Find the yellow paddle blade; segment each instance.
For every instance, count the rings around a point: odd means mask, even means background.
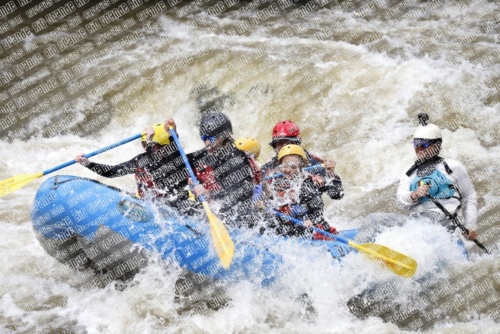
[[[202,202],[204,208],[207,215],[210,226],[211,233],[214,244],[216,250],[222,265],[224,268],[228,268],[232,261],[234,254],[235,249],[234,244],[226,228],[222,222],[212,213],[206,202]]]
[[[43,172],[35,174],[27,174],[19,175],[0,181],[0,197],[13,192],[21,188],[33,180],[43,176]]]
[[[413,259],[403,254],[384,246],[376,244],[357,244],[349,240],[349,246],[354,248],[360,252],[368,255],[372,257],[383,261],[386,266],[392,271],[398,275],[403,277],[410,278],[415,274],[417,267],[417,262]]]

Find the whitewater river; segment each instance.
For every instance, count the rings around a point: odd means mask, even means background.
[[[344,182],[345,196],[341,201],[326,200],[326,215],[333,226],[342,229],[361,227],[370,232],[361,236],[415,258],[420,266],[413,280],[401,278],[360,254],[349,254],[340,265],[321,249],[298,253],[293,243],[278,245],[285,267],[275,285],[266,289],[249,280],[223,287],[229,300],[227,307],[202,313],[180,311],[174,293],[178,271],[167,271],[159,264],[153,263],[135,277],[135,284],[122,291],[113,285],[82,292],[71,282],[75,273],[45,253],[33,233],[29,212],[41,178],[0,199],[0,333],[391,333],[425,331],[440,333],[500,333],[500,188],[500,27],[500,2],[482,0],[328,1],[294,2],[289,0],[240,2],[236,0],[175,1],[3,0],[0,5],[0,178],[36,173],[141,132],[146,125],[174,117],[181,140],[187,152],[202,148],[197,122],[201,110],[223,111],[232,119],[235,137],[255,137],[264,148],[258,162],[265,163],[274,154],[268,144],[275,122],[289,118],[300,125],[304,147],[318,156],[336,158],[337,172]],[[466,262],[446,232],[428,223],[410,219],[401,224],[377,228],[387,217],[371,213],[405,213],[394,201],[399,178],[416,159],[411,141],[419,113],[428,112],[432,122],[443,128],[443,157],[463,162],[479,196],[478,236],[493,254],[487,256],[471,242],[466,242],[472,261]],[[388,293],[386,307],[381,305],[380,316],[356,317],[347,306],[347,300],[373,285]],[[134,176],[107,180],[76,164],[55,173],[88,177],[134,192]],[[137,140],[90,159],[109,164],[125,161],[143,151]],[[306,316],[298,296],[306,293],[315,312]]]

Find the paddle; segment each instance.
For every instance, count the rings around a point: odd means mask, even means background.
[[[0,197],[13,192],[21,188],[30,182],[38,178],[76,163],[76,160],[72,160],[47,170],[38,173],[32,174],[25,174],[19,175],[0,181]],[[143,135],[141,134],[137,134],[133,136],[116,143],[103,148],[85,155],[83,157],[87,158],[94,156],[139,138]]]
[[[234,253],[234,244],[225,226],[211,211],[203,195],[197,196],[201,201],[209,222],[212,237],[214,244],[216,250],[222,265],[224,268],[228,268],[231,264]],[[174,128],[170,125],[170,133],[176,144],[191,178],[196,187],[199,183],[193,172],[186,155],[182,148]]]
[[[360,252],[368,255],[372,257],[383,261],[384,264],[393,272],[400,276],[408,278],[412,277],[415,273],[417,268],[417,262],[413,259],[407,256],[382,245],[374,244],[358,244],[353,241],[334,234],[329,233],[319,228],[311,227],[310,229],[341,242],[346,244]],[[304,226],[303,222],[299,220],[284,214],[278,211],[274,210],[273,211],[276,215],[294,223],[298,225]]]
[[[309,166],[302,169],[302,171],[310,171],[320,169],[324,169],[324,165],[323,164],[319,164],[317,165]],[[267,180],[275,178],[282,177],[283,175],[283,173],[278,173],[264,177],[264,180]]]
[[[460,222],[456,214],[456,212],[453,216],[445,207],[438,202],[436,198],[428,194],[431,200],[439,209],[443,211],[447,218],[451,220],[453,224],[454,224],[459,228],[461,229],[465,236],[469,234],[469,230],[462,224]],[[471,240],[480,248],[487,254],[491,254],[490,253],[484,245],[476,239]],[[428,182],[427,185],[430,185],[430,182]]]

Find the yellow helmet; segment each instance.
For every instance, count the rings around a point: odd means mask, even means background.
[[[256,139],[247,137],[245,138],[238,138],[235,142],[236,146],[239,150],[249,152],[247,153],[253,154],[256,159],[259,155],[261,150],[261,147],[259,143]]]
[[[290,144],[291,145],[286,145],[282,147],[278,153],[278,160],[280,163],[283,157],[290,155],[296,155],[300,156],[307,164],[307,159],[305,151],[298,145]]]
[[[158,124],[153,124],[152,127],[154,130],[154,134],[152,140],[154,142],[160,145],[166,145],[170,144],[169,135],[169,133],[165,131],[164,126],[162,123],[156,123]],[[143,132],[141,139],[142,142],[146,142],[147,138],[147,134]]]

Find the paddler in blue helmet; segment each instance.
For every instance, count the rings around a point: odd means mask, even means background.
[[[397,200],[412,213],[431,218],[452,232],[461,223],[470,231],[464,236],[471,240],[476,239],[476,223],[478,215],[477,195],[465,167],[460,162],[439,156],[442,145],[442,134],[440,128],[434,124],[428,123],[428,114],[419,114],[419,120],[421,124],[417,128],[414,134],[413,143],[417,159],[411,168],[402,175],[397,192]],[[463,214],[463,224],[459,219],[460,214]]]
[[[214,112],[203,114],[200,121],[200,137],[206,148],[186,155],[200,184],[192,190],[196,196],[203,195],[210,202],[216,202],[212,207],[224,221],[237,227],[246,226],[253,226],[257,219],[254,206],[253,195],[255,186],[260,184],[260,169],[252,155],[246,153],[243,149],[239,149],[232,136],[233,132],[231,120],[224,113]]]

